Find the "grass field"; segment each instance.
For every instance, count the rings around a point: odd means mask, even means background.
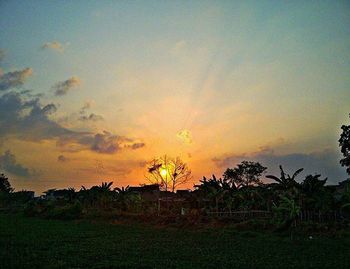
[[[0,268],[149,268],[296,268],[350,268],[350,238],[346,236],[341,238],[315,238],[311,240],[306,238],[291,241],[289,237],[283,237],[269,233],[240,232],[228,228],[216,230],[205,230],[197,231],[159,228],[131,225],[116,225],[101,223],[48,220],[36,218],[28,218],[18,215],[10,215],[0,213]]]

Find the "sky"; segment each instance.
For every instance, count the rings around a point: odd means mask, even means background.
[[[146,163],[156,157],[167,155],[181,158],[192,169],[193,179],[181,188],[192,188],[203,176],[222,175],[226,168],[233,167],[242,160],[255,160],[268,167],[267,173],[277,173],[280,164],[290,173],[301,167],[305,168],[303,175],[319,173],[331,184],[347,179],[346,170],[339,165],[340,156],[338,144],[341,124],[349,124],[350,99],[350,3],[346,1],[0,1],[0,170],[7,175],[15,189],[30,189],[39,193],[51,188],[90,186],[113,180],[115,186],[137,185],[145,183]]]

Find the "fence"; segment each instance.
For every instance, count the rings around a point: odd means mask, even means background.
[[[219,212],[221,211],[215,212],[207,212],[208,217],[214,217],[226,219],[238,220],[257,219],[267,219],[272,217],[272,212],[268,211],[258,210],[251,210],[249,211],[233,211],[229,212],[225,211]]]
[[[239,220],[258,219],[270,219],[274,216],[273,212],[269,211],[257,210],[253,210],[249,211],[234,211],[230,212],[224,211],[220,211],[214,212],[216,211],[207,212],[208,217],[213,217],[223,219]],[[310,221],[315,222],[322,223],[326,222],[339,221],[349,218],[349,216],[340,211],[331,211],[327,212],[313,211],[301,211],[297,219],[298,222],[306,222]]]

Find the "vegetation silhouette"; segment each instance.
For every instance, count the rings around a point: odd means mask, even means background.
[[[149,162],[148,167],[147,173],[145,177],[152,184],[158,184],[162,189],[166,191],[171,190],[173,193],[177,187],[187,182],[192,178],[191,174],[191,170],[188,168],[187,164],[182,161],[179,157],[173,158],[166,155],[162,157],[156,158]]]
[[[342,155],[343,153],[344,158],[340,160],[340,163],[341,165],[346,167],[346,170],[349,175],[350,175],[350,125],[343,125],[341,126],[342,132],[340,136],[339,143],[339,144],[341,151]],[[350,119],[350,115],[349,113],[349,117]]]
[[[11,186],[9,182],[8,177],[7,178],[4,174],[0,174],[0,192],[10,193],[11,192],[14,190]]]
[[[6,176],[1,173],[0,180],[0,207],[6,210],[23,212],[27,215],[63,219],[90,218],[127,219],[134,218],[140,220],[174,222],[182,222],[194,224],[216,221],[239,223],[250,221],[261,221],[261,227],[270,227],[277,230],[290,230],[308,223],[347,225],[350,220],[350,179],[342,181],[337,185],[327,185],[327,178],[322,179],[320,174],[310,175],[300,178],[303,168],[298,169],[290,175],[280,166],[280,175],[265,175],[274,182],[267,182],[262,179],[267,168],[258,162],[250,161],[244,161],[231,168],[227,168],[221,178],[214,175],[209,178],[204,177],[194,186],[193,190],[178,190],[180,186],[192,178],[191,171],[186,164],[179,158],[173,158],[166,156],[154,159],[148,164],[145,179],[153,185],[130,186],[113,188],[113,182],[103,182],[99,185],[88,188],[82,186],[78,192],[73,188],[47,190],[41,197],[34,197],[34,192],[24,190],[15,192]],[[344,156],[340,163],[348,169],[350,126],[343,125],[339,141],[339,145]]]

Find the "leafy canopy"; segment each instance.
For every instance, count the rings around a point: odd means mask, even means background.
[[[341,165],[346,167],[346,170],[349,175],[350,175],[350,125],[342,125],[341,127],[342,131],[339,141],[339,145],[341,149],[341,153],[343,154],[344,158],[340,160],[340,163]],[[350,113],[349,116],[350,118]]]
[[[262,183],[260,180],[261,175],[264,173],[267,168],[263,166],[258,162],[247,161],[243,161],[243,162],[237,165],[237,167],[233,168],[229,168],[224,172],[223,176],[225,181],[230,182],[232,186],[233,184],[237,186],[237,188],[250,186],[255,185],[259,185]]]
[[[0,174],[0,192],[4,192],[9,193],[13,191],[14,190],[11,186],[11,184],[10,184],[8,179],[4,174]]]

